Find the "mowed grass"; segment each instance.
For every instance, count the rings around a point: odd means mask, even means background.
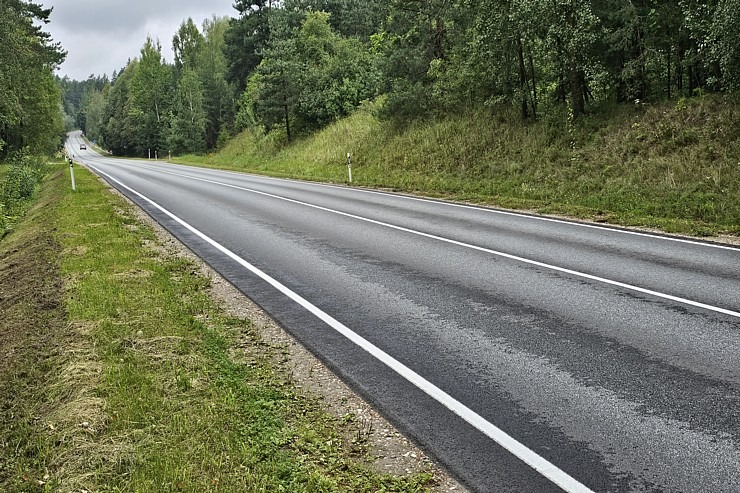
[[[573,124],[562,111],[551,109],[536,122],[522,122],[512,110],[493,108],[445,118],[417,121],[400,128],[375,116],[378,103],[368,105],[350,117],[288,145],[280,131],[265,135],[257,129],[249,129],[232,140],[221,152],[207,156],[182,156],[179,162],[318,181],[347,182],[346,154],[351,153],[354,184],[554,214],[560,214],[623,225],[657,227],[672,232],[695,234],[740,233],[740,105],[734,96],[710,96],[651,105],[592,108],[592,114]]]
[[[76,169],[77,193],[68,190],[68,170],[46,185],[46,194],[55,195],[42,216],[53,223],[62,254],[59,270],[64,281],[65,337],[43,339],[58,354],[41,376],[35,371],[34,384],[16,405],[27,410],[26,426],[16,428],[7,442],[22,444],[2,471],[15,470],[11,476],[0,479],[4,491],[107,492],[412,492],[425,491],[433,480],[428,473],[397,477],[375,473],[368,467],[365,449],[344,438],[352,419],[339,419],[324,412],[318,402],[298,395],[287,373],[275,363],[279,350],[263,342],[249,320],[230,317],[209,297],[209,282],[190,261],[165,253],[151,229],[136,219],[130,205],[107,191],[88,171]]]

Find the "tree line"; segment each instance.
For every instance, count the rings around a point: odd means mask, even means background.
[[[381,116],[402,122],[484,107],[515,106],[523,119],[533,119],[548,111],[567,109],[567,115],[575,120],[602,103],[640,104],[710,92],[729,92],[740,87],[740,0],[598,0],[235,0],[235,18],[211,18],[199,28],[188,18],[171,39],[175,62],[165,63],[160,42],[148,38],[138,55],[109,80],[94,76],[82,83],[62,79],[68,118],[116,154],[146,155],[148,150],[195,154],[220,147],[232,134],[250,126],[283,133],[287,142],[349,114],[366,101],[383,97]]]
[[[17,0],[0,0],[0,166],[0,240],[6,234],[25,209],[45,171],[46,156],[58,150],[61,144],[64,130],[61,103],[61,93],[54,77],[54,71],[67,55],[59,44],[54,42],[42,28],[49,20],[51,10],[34,3]]]
[[[43,26],[48,23],[51,10],[34,3],[17,0],[0,0],[0,93],[0,162],[6,161],[9,157],[24,150],[33,153],[50,153],[56,150],[61,142],[63,127],[60,90],[55,82],[54,71],[67,55],[58,43],[53,42],[49,34],[43,31]]]

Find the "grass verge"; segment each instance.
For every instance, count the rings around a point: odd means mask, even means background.
[[[417,121],[400,128],[376,118],[373,104],[313,135],[287,146],[281,133],[264,135],[256,129],[244,131],[217,154],[206,156],[182,156],[177,162],[319,181],[347,182],[346,154],[352,154],[354,183],[458,200],[563,215],[630,226],[657,227],[669,232],[703,235],[722,233],[740,235],[740,104],[735,97],[712,95],[690,100],[680,100],[649,106],[624,106],[599,108],[575,125],[555,109],[536,122],[522,122],[515,114],[488,110],[436,120]]]
[[[273,364],[275,350],[263,344],[249,320],[230,317],[208,297],[208,282],[190,261],[164,255],[152,230],[136,220],[130,205],[108,192],[91,174],[81,169],[77,174],[77,194],[67,190],[62,164],[53,177],[44,184],[41,201],[2,245],[0,338],[7,356],[0,365],[0,420],[0,490],[12,492],[58,491],[147,492],[223,492],[424,491],[433,479],[427,473],[398,477],[376,473],[366,466],[362,451],[343,439],[344,421],[326,414],[318,403],[297,395],[288,376]]]

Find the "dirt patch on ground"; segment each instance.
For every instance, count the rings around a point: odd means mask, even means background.
[[[29,337],[38,343],[44,336],[58,331],[61,312],[61,279],[58,273],[57,260],[59,246],[48,234],[35,227],[21,235],[10,235],[0,246],[0,355],[0,374],[5,374],[12,366],[15,358],[29,348]]]
[[[52,222],[48,216],[49,202],[36,204],[16,233],[7,236],[0,245],[0,424],[0,490],[9,491],[8,486],[18,472],[15,466],[20,458],[29,464],[39,461],[36,452],[45,426],[39,414],[48,396],[50,378],[61,370],[65,349],[69,345],[62,296],[63,291],[58,262],[61,248],[55,240]]]
[[[64,281],[60,265],[63,252],[57,238],[55,202],[59,199],[58,177],[47,180],[43,200],[35,205],[13,232],[0,243],[0,491],[83,491],[73,478],[61,487],[58,477],[80,478],[97,470],[100,462],[123,455],[118,444],[95,445],[93,436],[106,425],[105,401],[94,392],[103,374],[91,337],[94,327],[80,323],[70,325],[65,308]]]
[[[212,269],[140,209],[135,208],[138,219],[152,227],[158,238],[157,244],[149,243],[147,247],[158,249],[161,254],[185,257],[197,264],[202,274],[210,279],[212,297],[232,316],[251,320],[263,342],[274,348],[281,359],[275,362],[291,379],[296,389],[308,398],[319,398],[325,410],[338,418],[350,423],[345,438],[346,443],[365,448],[369,460],[368,465],[379,472],[398,476],[424,472],[433,473],[436,484],[431,491],[463,493],[468,490],[427,457],[425,453],[416,446],[335,375],[318,359],[291,336],[260,308]]]

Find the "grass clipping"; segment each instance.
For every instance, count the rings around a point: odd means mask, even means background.
[[[123,201],[110,194],[87,172],[77,173],[78,193],[64,192],[62,179],[51,181],[46,194],[53,196],[39,217],[55,225],[55,250],[62,256],[51,277],[64,279],[64,296],[52,317],[54,329],[38,337],[27,357],[15,357],[21,368],[12,379],[8,370],[0,374],[7,387],[26,386],[4,408],[13,410],[2,417],[15,423],[12,430],[1,434],[5,451],[0,466],[0,491],[89,491],[225,492],[424,491],[433,482],[429,473],[396,477],[371,471],[362,452],[342,437],[344,422],[324,412],[318,402],[297,395],[288,377],[275,368],[273,349],[262,343],[249,320],[227,316],[209,297],[207,280],[189,260],[163,255],[150,228],[139,223]],[[250,351],[233,351],[247,341]]]

